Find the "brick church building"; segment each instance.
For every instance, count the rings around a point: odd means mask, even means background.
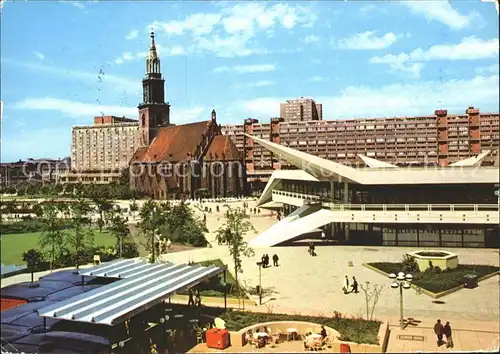
[[[245,170],[242,158],[234,144],[228,136],[222,134],[220,125],[216,122],[216,111],[212,111],[210,120],[180,125],[170,124],[170,104],[165,102],[164,80],[160,68],[160,59],[157,54],[153,31],[151,37],[151,46],[146,61],[146,76],[143,80],[143,100],[139,107],[139,145],[130,162],[130,187],[155,199],[190,198],[195,197],[197,191],[204,190],[214,197],[240,196],[244,194]]]

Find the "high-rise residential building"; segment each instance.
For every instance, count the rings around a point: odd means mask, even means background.
[[[106,116],[102,117],[94,117],[94,125],[80,126],[73,127],[72,136],[72,169],[76,172],[105,172],[118,171],[127,167],[130,160],[139,144],[138,125],[137,120],[123,117]]]
[[[300,99],[294,99],[280,104],[280,117],[287,121],[301,121],[318,120],[322,120],[322,104],[317,103],[312,99],[305,98],[301,97]]]
[[[484,166],[498,164],[500,137],[500,126],[499,113],[481,113],[478,108],[470,107],[462,114],[450,114],[445,110],[436,110],[434,115],[410,117],[372,118],[332,120],[312,120],[306,121],[279,119],[273,118],[269,124],[245,119],[243,126],[232,126],[233,132],[237,130],[305,152],[350,166],[365,164],[360,155],[396,165],[437,165],[444,166],[489,151],[491,152],[481,161]],[[281,160],[247,138],[246,143],[241,152],[246,160],[248,182],[265,182],[273,170],[291,168],[287,162]]]

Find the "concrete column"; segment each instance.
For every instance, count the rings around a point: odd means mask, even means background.
[[[349,202],[349,186],[347,182],[344,182],[344,191],[343,200],[345,204],[348,204]],[[344,223],[345,239],[346,243],[347,242],[350,240],[349,227],[349,223]]]
[[[330,181],[330,197],[331,203],[334,203],[335,195],[335,186],[334,181]]]

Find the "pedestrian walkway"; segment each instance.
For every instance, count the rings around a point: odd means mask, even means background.
[[[485,322],[465,321],[443,318],[442,321],[450,321],[452,328],[454,348],[447,348],[445,344],[437,346],[437,337],[434,333],[433,327],[436,319],[424,319],[415,326],[409,326],[402,330],[398,327],[398,319],[394,318],[390,322],[390,335],[387,352],[397,353],[398,352],[415,352],[419,351],[426,352],[472,351],[484,351],[498,352],[499,346],[499,322]]]

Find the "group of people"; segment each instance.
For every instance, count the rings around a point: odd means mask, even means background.
[[[356,293],[358,293],[359,292],[358,287],[359,285],[354,275],[352,278],[352,283],[349,282],[349,280],[348,275],[345,275],[345,276],[342,289],[343,289],[344,294],[347,294],[351,292]],[[350,291],[349,288],[349,287],[351,287]]]
[[[265,268],[269,267],[269,261],[270,259],[268,254],[263,254],[261,258],[261,262],[264,269]],[[273,266],[278,267],[279,265],[278,263],[279,259],[278,255],[275,253],[272,257],[273,262]]]
[[[201,305],[201,295],[199,290],[197,288],[194,292],[192,289],[189,289],[189,295],[188,306],[195,306],[200,307]]]
[[[315,244],[314,246],[313,242],[309,242],[308,252],[311,256],[315,256],[317,255],[315,251]]]
[[[443,335],[446,336],[446,347],[449,348],[453,348],[452,331],[451,326],[449,321],[448,320],[444,326],[443,326],[440,319],[439,318],[434,326],[434,331],[437,336],[437,342],[438,346],[440,346],[444,343],[443,340]]]

